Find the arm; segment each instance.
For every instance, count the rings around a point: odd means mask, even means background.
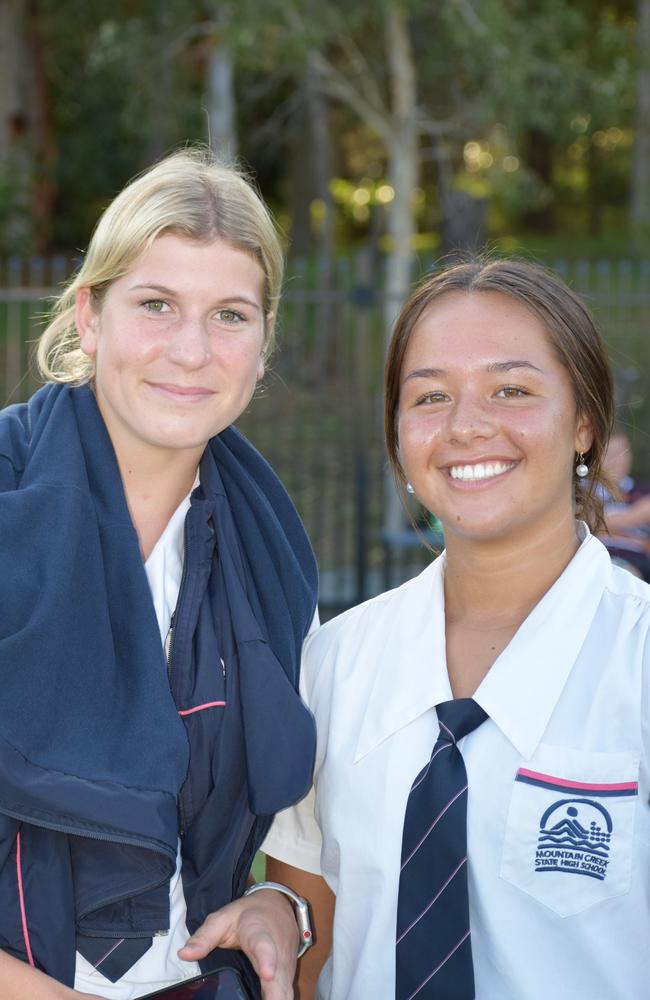
[[[335,897],[325,881],[321,876],[309,873],[271,857],[267,857],[266,870],[266,878],[287,885],[309,901],[314,931],[314,945],[308,950],[300,961],[295,985],[297,989],[296,1000],[314,1000],[317,980],[323,965],[331,951],[332,931]]]
[[[0,984],[2,984],[2,996],[3,1000],[68,1000],[75,1000],[83,998],[87,1000],[102,1000],[89,994],[81,993],[67,987],[36,969],[0,950]]]
[[[611,534],[623,533],[637,528],[650,526],[650,496],[644,496],[628,505],[616,505],[611,508],[605,507],[605,517],[608,530]]]

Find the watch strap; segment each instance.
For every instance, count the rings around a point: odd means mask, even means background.
[[[262,889],[274,890],[286,896],[293,903],[295,916],[300,935],[300,941],[297,955],[298,959],[313,945],[313,933],[310,920],[309,905],[307,901],[287,886],[271,881],[255,882],[247,888],[243,895],[248,896]]]

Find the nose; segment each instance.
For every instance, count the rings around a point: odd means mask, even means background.
[[[167,352],[169,360],[189,370],[200,368],[211,360],[212,355],[209,335],[201,318],[193,318],[187,317],[177,326],[169,340]]]
[[[446,436],[449,443],[458,444],[465,444],[477,440],[490,438],[495,432],[495,420],[489,409],[487,402],[481,398],[480,394],[465,390],[458,395],[448,413],[448,418],[446,428]]]

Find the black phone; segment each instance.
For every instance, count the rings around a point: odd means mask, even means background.
[[[186,980],[181,983],[145,995],[139,1000],[150,1000],[150,998],[166,998],[166,1000],[250,1000],[250,995],[246,990],[239,975],[234,969],[224,968]]]

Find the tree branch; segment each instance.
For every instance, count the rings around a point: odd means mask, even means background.
[[[385,141],[389,140],[392,132],[390,117],[387,113],[383,113],[372,106],[352,83],[329,62],[320,52],[314,51],[313,56],[313,62],[314,68],[317,72],[324,93],[348,106],[371,128]]]
[[[494,38],[484,21],[480,18],[470,0],[453,0],[454,4],[467,25],[477,36],[483,40],[488,39],[491,41],[495,52],[499,57],[510,57],[508,50],[498,39]]]

